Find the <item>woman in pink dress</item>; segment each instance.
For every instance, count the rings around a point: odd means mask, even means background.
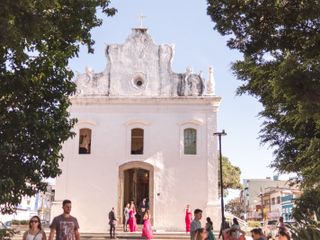
[[[149,213],[149,209],[148,211],[147,209],[144,215],[144,223],[142,231],[142,237],[144,237],[148,240],[152,239],[153,238],[153,234],[152,230],[151,221],[150,222],[151,217]]]
[[[186,232],[189,233],[190,231],[190,227],[192,220],[192,213],[190,208],[188,204],[185,211],[185,216]]]
[[[129,214],[129,226],[130,232],[136,232],[137,230],[136,216],[135,218],[136,212],[135,205],[132,203],[130,207]]]

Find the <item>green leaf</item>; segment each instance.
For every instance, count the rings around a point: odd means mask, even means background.
[[[43,0],[39,1],[29,0],[3,0],[0,4],[0,126],[0,208],[2,213],[11,213],[20,202],[23,195],[32,196],[37,192],[46,190],[46,179],[55,177],[62,173],[58,163],[64,159],[60,152],[63,142],[75,135],[72,130],[76,120],[71,118],[67,110],[70,105],[69,96],[75,92],[75,85],[72,81],[73,74],[68,68],[68,60],[78,55],[80,44],[86,44],[89,52],[93,52],[94,41],[91,36],[91,30],[101,25],[103,21],[97,17],[97,11],[101,7],[103,12],[109,16],[115,15],[116,10],[109,7],[110,0],[72,0],[68,1],[56,0]]]

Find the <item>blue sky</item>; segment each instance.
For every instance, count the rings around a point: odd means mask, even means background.
[[[106,60],[104,53],[106,43],[123,43],[133,28],[139,26],[139,15],[146,16],[143,22],[143,26],[148,28],[149,33],[157,44],[164,43],[173,43],[175,47],[175,54],[172,66],[173,71],[183,73],[188,66],[192,67],[194,72],[202,71],[207,79],[208,66],[214,66],[214,75],[216,82],[216,94],[222,98],[218,120],[218,130],[225,129],[228,135],[222,138],[222,154],[228,157],[232,164],[240,167],[242,173],[241,178],[260,178],[271,177],[276,174],[268,166],[273,158],[272,151],[265,146],[261,146],[258,137],[262,121],[257,116],[262,107],[251,95],[236,96],[235,92],[241,82],[234,77],[231,71],[231,63],[242,57],[239,53],[226,47],[226,39],[213,30],[214,24],[206,13],[206,0],[164,0],[160,1],[150,0],[133,0],[127,1],[121,0],[117,1],[113,0],[111,5],[119,10],[115,17],[104,17],[104,24],[92,31],[95,42],[95,54],[87,54],[85,47],[81,48],[80,56],[70,61],[70,66],[73,71],[84,72],[86,66],[93,68],[96,73],[105,70]]]

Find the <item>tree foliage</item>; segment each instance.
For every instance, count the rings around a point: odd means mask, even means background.
[[[227,203],[225,207],[226,211],[230,212],[231,213],[236,216],[240,217],[244,212],[244,208],[243,207],[240,200],[240,197],[239,197],[232,199]]]
[[[302,224],[312,225],[316,225],[318,220],[320,219],[320,186],[310,189],[306,189],[303,194],[303,195],[296,199],[295,202],[296,207],[293,210],[293,218],[298,222]]]
[[[0,231],[0,240],[10,240],[16,233],[13,229],[5,228],[1,228]]]
[[[240,180],[241,171],[239,167],[232,165],[228,158],[226,157],[222,157],[222,165],[223,179],[223,183],[224,195],[226,196],[228,193],[228,189],[241,189],[242,187]],[[220,166],[219,168],[218,174],[219,178],[219,190],[220,188]]]
[[[71,129],[75,123],[75,119],[71,119],[67,111],[69,104],[69,97],[75,90],[75,84],[71,81],[73,74],[67,67],[69,58],[76,57],[81,44],[87,45],[89,52],[93,52],[93,40],[90,33],[91,29],[100,25],[103,21],[96,16],[98,8],[110,17],[117,11],[109,6],[110,0],[18,0],[1,0],[0,5],[0,160],[0,208],[3,213],[11,213],[24,195],[32,196],[38,191],[43,191],[46,187],[45,179],[60,175],[59,162],[63,157],[60,152],[62,143],[72,136]]]
[[[239,50],[243,55],[243,60],[235,62],[233,66],[234,74],[244,83],[238,90],[239,94],[247,93],[256,97],[262,104],[264,108],[260,115],[264,120],[261,135],[262,142],[267,143],[275,148],[275,158],[272,165],[282,173],[297,173],[304,187],[310,187],[320,182],[320,55],[320,1],[282,0],[208,0],[208,13],[215,24],[214,28],[224,35],[231,35],[227,43],[230,48]]]
[[[320,239],[320,228],[315,225],[311,225],[309,224],[307,225],[299,223],[298,224],[289,226],[290,231],[292,240],[298,240],[305,239],[315,240]]]

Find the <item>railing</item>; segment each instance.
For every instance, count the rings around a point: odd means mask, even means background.
[[[232,223],[233,218],[236,218],[237,219],[239,224],[241,228],[246,228],[248,227],[248,223],[244,220],[243,220],[229,212],[225,212],[225,216],[228,222]]]
[[[282,202],[291,201],[293,200],[293,195],[286,195],[288,196],[283,196],[281,199]]]

